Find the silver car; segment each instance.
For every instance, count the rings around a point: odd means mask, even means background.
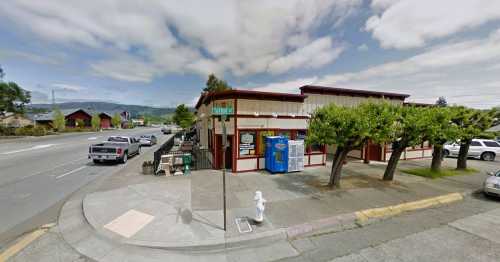
[[[156,144],[157,143],[157,139],[155,135],[141,135],[139,141],[141,146],[151,146]]]
[[[500,171],[499,169],[496,173],[490,172],[488,174],[489,176],[484,183],[483,190],[484,194],[489,195],[500,196]]]
[[[496,156],[500,154],[500,143],[493,140],[481,139],[473,139],[470,145],[468,153],[468,157],[478,158],[482,160],[489,161],[494,161]],[[458,156],[460,148],[460,144],[456,143],[452,143],[450,144],[445,144],[444,149],[444,153],[443,151],[445,157],[452,156]]]

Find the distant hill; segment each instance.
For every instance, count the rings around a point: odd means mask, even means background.
[[[128,111],[131,115],[133,117],[148,115],[153,116],[162,116],[173,113],[175,110],[175,108],[159,108],[146,106],[134,105],[128,105],[106,102],[66,102],[64,103],[57,103],[57,106],[61,109],[75,109],[73,108],[91,109],[97,111],[108,111],[112,112],[117,111]],[[29,106],[27,111],[34,111],[49,110],[52,108],[52,104],[33,104]]]

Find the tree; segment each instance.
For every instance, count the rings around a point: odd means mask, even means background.
[[[325,145],[336,145],[337,147],[332,164],[329,186],[339,186],[342,166],[349,152],[354,149],[362,146],[369,140],[375,143],[379,143],[387,140],[391,140],[391,136],[396,117],[395,113],[396,107],[385,102],[381,103],[376,103],[368,102],[355,107],[348,107],[331,104],[316,110],[309,121],[309,125],[308,134],[306,140],[307,144],[315,143]]]
[[[2,67],[1,66],[0,64],[0,81],[3,81],[3,79],[5,75],[5,73]]]
[[[75,126],[79,128],[83,128],[85,127],[85,123],[83,119],[76,119],[75,124],[77,125]]]
[[[226,90],[231,90],[232,88],[228,85],[226,81],[218,79],[214,74],[210,74],[206,83],[206,87],[202,90],[208,92],[218,92]]]
[[[0,112],[24,113],[25,105],[29,103],[31,98],[30,92],[23,89],[13,82],[6,82],[0,81]]]
[[[454,111],[452,108],[444,107],[434,107],[432,108],[428,108],[428,126],[425,132],[425,137],[433,146],[431,169],[432,171],[439,172],[440,171],[443,158],[443,149],[444,145],[447,141],[451,141],[456,139],[458,132],[455,124],[451,122]]]
[[[500,124],[500,107],[495,107],[493,108],[492,108],[490,113],[491,113],[493,120],[492,126],[495,126]]]
[[[91,121],[92,129],[96,131],[100,129],[101,120],[99,115],[98,113],[94,113],[92,116]]]
[[[121,117],[119,113],[115,113],[113,116],[111,121],[113,126],[116,128],[121,128]]]
[[[194,122],[195,118],[193,113],[189,111],[189,109],[183,104],[182,104],[177,107],[173,116],[173,122],[185,129],[191,127]]]
[[[383,179],[388,181],[393,180],[395,170],[402,154],[407,147],[421,144],[424,140],[426,131],[429,125],[429,109],[427,108],[409,106],[400,108],[399,112],[397,115],[397,123],[394,130],[394,136],[397,140],[392,141],[392,152],[384,174]]]
[[[66,124],[65,120],[65,116],[63,114],[60,110],[61,109],[56,108],[53,113],[53,128],[57,130],[59,132],[64,131]]]
[[[446,107],[447,105],[447,99],[446,101],[445,97],[441,96],[442,97],[439,97],[435,104],[440,107]]]
[[[461,106],[459,107],[455,107],[456,112],[452,118],[452,122],[457,126],[458,130],[458,138],[460,143],[460,147],[457,162],[457,169],[461,170],[465,170],[467,167],[467,157],[469,149],[471,143],[473,138],[480,136],[483,132],[491,126],[493,122],[493,117],[490,111],[483,111],[465,107]]]

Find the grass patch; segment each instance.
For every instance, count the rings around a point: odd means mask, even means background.
[[[437,172],[433,171],[429,168],[413,168],[409,169],[406,169],[400,170],[404,173],[435,179],[435,178],[451,176],[473,174],[479,172],[478,170],[471,168],[469,168],[465,170],[458,170],[451,168],[442,168],[440,172]]]

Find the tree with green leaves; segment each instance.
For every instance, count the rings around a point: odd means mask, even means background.
[[[461,170],[465,170],[467,167],[467,157],[470,145],[473,139],[479,137],[486,129],[490,128],[493,122],[493,117],[491,111],[485,111],[459,106],[457,107],[454,107],[455,113],[453,116],[452,121],[458,128],[458,138],[460,146],[457,162],[457,169]]]
[[[374,143],[379,143],[392,140],[392,136],[396,117],[396,107],[385,102],[379,103],[368,102],[355,107],[340,106],[333,104],[317,109],[313,114],[309,122],[308,134],[306,140],[306,144],[336,145],[337,147],[332,164],[329,185],[330,187],[339,186],[342,166],[349,152],[354,149],[359,148],[365,144],[370,140]]]
[[[112,118],[111,120],[113,127],[117,128],[121,128],[121,117],[119,113],[115,113]]]
[[[66,126],[66,122],[65,117],[59,108],[56,108],[53,113],[53,128],[59,132],[64,131],[64,130]]]
[[[214,74],[210,74],[206,83],[206,87],[202,90],[208,92],[218,92],[226,90],[230,90],[232,89],[231,86],[228,85],[227,82],[221,79],[218,79]]]
[[[446,142],[456,140],[458,134],[458,130],[455,124],[451,121],[454,113],[454,109],[447,107],[434,107],[432,108],[428,108],[427,116],[428,118],[428,126],[425,132],[425,137],[433,146],[431,169],[432,171],[439,172],[441,168],[443,157],[443,147]]]
[[[100,117],[98,113],[95,113],[92,115],[91,122],[92,129],[96,131],[100,129],[101,125],[101,121]]]
[[[392,152],[385,171],[384,173],[383,180],[389,181],[393,179],[396,168],[402,154],[407,147],[415,146],[424,142],[426,130],[430,124],[429,110],[428,108],[409,106],[401,107],[398,113],[395,128],[393,129],[396,140],[392,141]]]
[[[435,104],[440,107],[446,107],[448,104],[446,98],[442,96],[440,96],[437,100]]]
[[[194,114],[191,112],[189,110],[183,103],[176,108],[174,115],[172,116],[174,123],[175,123],[180,126],[184,129],[188,128],[192,126],[195,120]]]
[[[85,123],[83,119],[76,119],[75,122],[76,127],[79,128],[83,128],[85,127]]]
[[[25,107],[26,104],[30,103],[31,96],[30,92],[25,90],[19,86],[14,82],[4,82],[3,80],[5,73],[0,66],[0,112],[24,113]]]

